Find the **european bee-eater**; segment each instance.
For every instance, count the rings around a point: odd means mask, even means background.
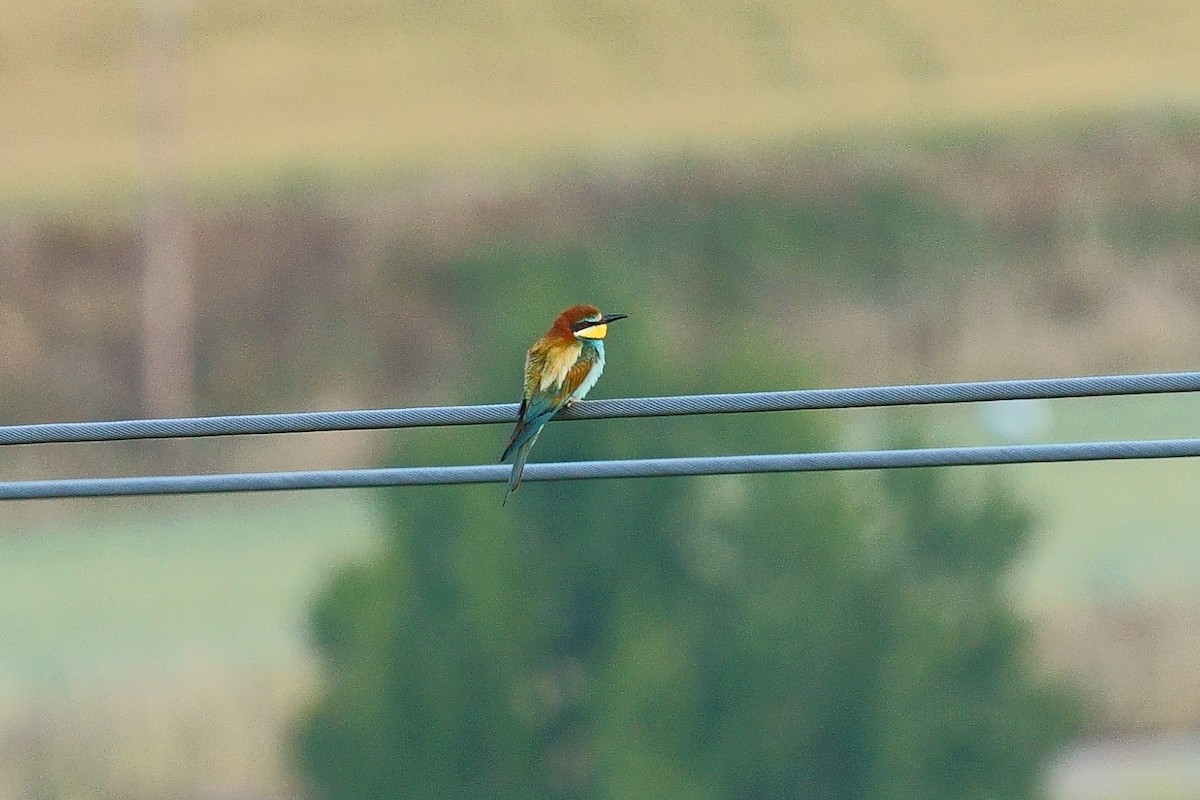
[[[626,318],[625,314],[602,315],[599,309],[591,305],[581,304],[570,307],[558,315],[547,333],[529,348],[525,361],[523,394],[516,427],[501,459],[502,463],[514,454],[513,467],[504,498],[518,488],[528,455],[544,425],[561,409],[584,397],[599,379],[605,364],[604,340],[609,323]]]

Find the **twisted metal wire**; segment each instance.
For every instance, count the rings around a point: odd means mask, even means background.
[[[615,399],[578,402],[558,415],[557,419],[571,420],[820,409],[835,409],[976,402],[1021,399],[1087,397],[1200,391],[1200,372],[1171,373],[950,383]],[[518,404],[503,404],[309,412],[112,421],[53,423],[0,426],[0,445],[93,442],[123,440],[317,432],[483,424],[514,422],[518,413]]]
[[[1087,461],[1125,459],[1156,459],[1200,456],[1200,439],[1184,439],[962,447],[652,459],[528,464],[524,474],[524,482],[590,479],[877,469]],[[294,490],[328,488],[351,488],[488,483],[506,482],[511,468],[504,464],[289,472],[70,479],[0,482],[0,500]]]

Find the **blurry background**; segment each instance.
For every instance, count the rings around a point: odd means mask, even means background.
[[[562,306],[585,301],[632,316],[613,329],[598,397],[1193,369],[1200,346],[1200,8],[1195,3],[787,2],[121,2],[9,0],[0,34],[0,388],[4,423],[516,400],[523,351]],[[1199,463],[1178,462],[1040,466],[860,476],[785,476],[527,485],[502,512],[499,487],[12,504],[0,508],[0,797],[925,797],[1184,798],[1200,793]],[[808,448],[1194,436],[1195,399],[1185,396],[862,412],[582,423],[550,428],[534,459],[797,451]],[[484,429],[3,450],[4,478],[494,461],[509,432]]]

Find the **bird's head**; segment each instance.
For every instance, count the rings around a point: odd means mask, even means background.
[[[553,329],[564,335],[569,335],[578,339],[592,339],[596,340],[606,338],[608,323],[628,317],[624,314],[602,314],[598,308],[585,304],[580,304],[567,309],[556,317]]]

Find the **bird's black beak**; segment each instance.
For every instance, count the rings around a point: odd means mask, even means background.
[[[601,320],[597,324],[607,324],[619,320],[627,318],[629,316],[625,314],[608,314],[602,316]]]

